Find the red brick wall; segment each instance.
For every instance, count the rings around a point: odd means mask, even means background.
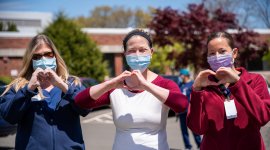
[[[115,74],[116,76],[121,74],[123,71],[123,54],[117,53],[116,53],[114,57],[114,62],[115,66],[114,64]]]
[[[5,38],[1,37],[0,40],[0,48],[26,48],[28,45],[31,39],[32,38]]]
[[[124,35],[116,34],[118,35],[112,35],[108,34],[110,35],[102,34],[98,34],[96,35],[89,35],[90,38],[98,44],[96,45],[122,45],[122,40],[124,37]]]
[[[6,59],[8,58],[5,58],[1,57],[0,60],[0,76],[9,76],[11,75],[10,72],[12,69],[16,69],[18,70],[18,74],[19,73],[22,66],[22,59],[20,58],[11,58],[13,57]]]

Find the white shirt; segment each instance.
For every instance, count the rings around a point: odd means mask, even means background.
[[[169,107],[165,105],[154,96],[150,93],[146,91],[139,93],[133,93],[125,89],[115,89],[110,95],[110,101],[112,108],[113,114],[113,118],[116,128],[116,133],[114,141],[113,150],[170,150],[167,142],[166,128],[166,124],[169,108]]]

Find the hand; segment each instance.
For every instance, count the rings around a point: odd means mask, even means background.
[[[39,68],[37,68],[32,74],[32,76],[30,80],[28,85],[28,89],[33,91],[34,90],[39,86],[40,86],[40,82],[43,82],[45,79],[46,81],[45,76],[43,69]]]
[[[54,86],[55,86],[59,88],[65,93],[67,92],[68,88],[68,87],[67,83],[64,82],[56,73],[56,72],[49,68],[47,68],[44,70],[46,77],[47,81]]]
[[[208,70],[201,71],[196,78],[193,85],[194,90],[198,91],[202,89],[200,88],[206,87],[210,85],[220,85],[217,82],[209,80],[209,76],[211,75],[216,76],[216,73],[211,70],[208,69]]]
[[[112,88],[128,88],[127,85],[124,84],[124,80],[128,77],[131,76],[131,72],[129,71],[125,71],[116,77],[110,80],[109,79],[110,85]]]
[[[53,85],[59,87],[62,83],[63,85],[63,81],[56,73],[56,72],[49,68],[46,68],[44,71],[46,78],[46,80],[52,84]]]
[[[220,67],[216,72],[216,77],[219,81],[218,80],[218,84],[233,83],[237,82],[240,78],[237,73],[237,72],[232,69],[233,68],[225,67]]]
[[[145,89],[145,86],[147,82],[139,70],[133,70],[131,76],[126,78],[126,82],[129,89],[132,90],[138,90]]]

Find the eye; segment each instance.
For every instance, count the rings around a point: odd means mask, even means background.
[[[34,54],[32,58],[34,60],[38,60],[42,58],[42,55],[38,54]]]
[[[131,49],[126,52],[129,54],[136,53],[136,50],[132,49]]]
[[[145,53],[148,49],[143,48],[138,51],[141,53]]]
[[[220,54],[225,54],[227,51],[224,49],[223,48],[220,52]]]
[[[209,51],[208,56],[212,56],[215,55],[215,52],[210,52]]]
[[[48,53],[44,53],[44,56],[48,58],[50,58],[54,57],[54,53],[52,52],[46,52]]]

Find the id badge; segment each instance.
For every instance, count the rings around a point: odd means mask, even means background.
[[[232,119],[237,117],[237,113],[236,106],[234,100],[225,100],[224,103],[226,115],[227,119]]]

